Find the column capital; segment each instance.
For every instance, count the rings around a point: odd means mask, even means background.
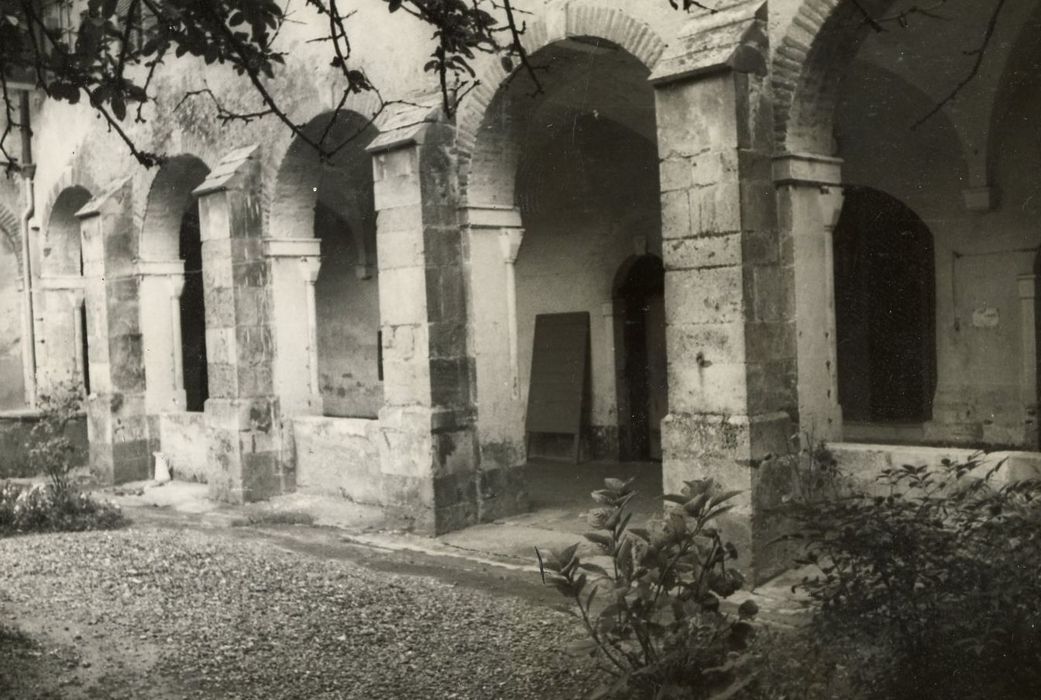
[[[321,263],[320,257],[315,256],[301,258],[301,268],[304,279],[307,284],[312,285],[316,283],[320,271]]]
[[[458,208],[464,225],[472,229],[523,229],[523,224],[519,208],[513,206],[495,205],[472,205]]]
[[[305,238],[271,238],[263,238],[263,249],[265,257],[320,257],[321,240],[313,237]]]
[[[509,265],[513,265],[516,261],[523,238],[524,230],[520,228],[507,228],[500,231],[500,246],[505,262]]]
[[[841,186],[842,182],[841,171],[843,160],[839,158],[814,154],[792,153],[784,153],[773,157],[772,174],[775,185],[799,185],[828,187],[833,186]]]

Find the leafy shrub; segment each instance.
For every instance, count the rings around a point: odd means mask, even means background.
[[[35,473],[47,475],[52,496],[55,501],[75,498],[77,491],[71,479],[71,473],[75,464],[76,448],[68,437],[68,425],[82,413],[82,395],[78,390],[64,386],[58,388],[54,393],[40,397],[41,416],[30,431],[28,456]]]
[[[740,571],[727,564],[737,558],[736,547],[725,541],[711,522],[728,511],[737,492],[721,492],[712,481],[688,481],[682,495],[665,496],[672,504],[664,518],[643,529],[629,527],[631,513],[625,510],[634,493],[631,480],[606,479],[604,488],[591,494],[601,506],[588,514],[595,531],[584,536],[610,558],[611,571],[579,557],[577,544],[556,553],[538,553],[543,580],[573,602],[573,614],[580,619],[589,637],[573,650],[590,654],[607,679],[593,697],[620,698],[708,698],[737,692],[750,678],[749,645],[754,635],[753,620],[758,611],[753,601],[742,603],[735,617],[721,610],[720,601],[736,593],[745,583]]]
[[[1041,481],[1024,481],[996,487],[993,468],[981,477],[981,461],[974,459],[964,463],[943,462],[939,467],[910,466],[888,469],[879,477],[875,494],[859,490],[844,496],[792,504],[807,545],[803,562],[819,565],[821,574],[805,578],[800,585],[816,605],[810,632],[823,645],[860,648],[874,657],[854,670],[852,681],[867,698],[998,698],[1041,697],[1041,525]]]
[[[36,485],[25,488],[10,482],[0,487],[0,537],[24,533],[112,529],[124,526],[127,520],[117,506],[95,500],[87,494],[75,490],[57,498],[50,485]]]
[[[34,473],[47,475],[47,484],[27,487],[9,483],[0,485],[0,536],[31,532],[72,531],[115,528],[125,524],[126,520],[118,508],[111,504],[99,502],[81,491],[73,478],[72,471],[75,464],[76,448],[67,436],[67,425],[80,414],[81,398],[77,392],[63,389],[50,396],[41,397],[42,416],[30,432],[28,455]]]

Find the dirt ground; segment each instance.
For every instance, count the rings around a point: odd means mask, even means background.
[[[468,698],[571,698],[589,688],[588,666],[560,652],[577,634],[573,620],[552,608],[562,601],[531,574],[405,552],[383,552],[346,543],[335,530],[302,526],[210,528],[157,514],[129,513],[137,522],[124,531],[14,537],[0,540],[0,697],[23,698]]]

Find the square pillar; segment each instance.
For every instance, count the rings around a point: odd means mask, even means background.
[[[841,160],[823,156],[799,154],[784,154],[773,159],[773,177],[777,186],[781,226],[792,244],[795,284],[795,305],[797,337],[799,430],[810,442],[842,440],[842,414],[838,394],[833,245],[833,235],[842,207]]]
[[[208,447],[207,479],[212,498],[238,503],[261,500],[294,488],[295,481],[283,442],[282,414],[274,383],[274,331],[272,327],[270,269],[261,238],[261,202],[260,165],[256,147],[247,147],[228,154],[194,193],[199,200],[205,298],[209,396],[205,406]]]
[[[81,221],[87,327],[88,358],[91,381],[91,393],[87,400],[88,430],[91,469],[101,484],[108,484],[147,479],[151,477],[151,452],[155,445],[150,439],[145,407],[145,374],[140,316],[140,282],[133,269],[134,245],[131,180],[127,178],[117,182],[90,201],[75,214]]]
[[[437,120],[436,111],[422,109],[393,119],[396,128],[379,135],[368,148],[373,157],[384,371],[384,405],[380,412],[381,499],[390,522],[424,533],[437,534],[493,518],[512,509],[509,503],[521,491],[512,480],[514,469],[481,469],[472,398],[474,363],[468,343],[467,274],[455,195],[456,176],[451,126]]]
[[[468,258],[470,316],[469,337],[476,370],[476,403],[481,465],[484,470],[517,468],[526,462],[525,430],[525,407],[522,402],[519,380],[515,264],[524,233],[519,210],[513,207],[489,206],[470,206],[463,210]]]
[[[795,404],[796,374],[794,292],[790,244],[778,229],[771,171],[771,116],[763,85],[764,71],[754,72],[757,62],[735,59],[765,53],[765,22],[755,16],[756,7],[749,2],[722,13],[692,20],[650,78],[656,89],[656,112],[660,170],[668,366],[669,412],[662,425],[664,492],[680,493],[686,480],[712,478],[724,488],[741,490],[733,511],[719,521],[726,537],[738,545],[740,565],[759,581],[784,568],[783,556],[771,548],[775,524],[763,509],[779,491],[758,466],[768,456],[787,452]],[[722,45],[718,28],[724,24],[733,46]]]

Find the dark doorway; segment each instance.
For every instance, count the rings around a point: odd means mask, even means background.
[[[888,194],[869,188],[847,187],[843,209],[834,234],[834,255],[839,398],[847,421],[887,423],[918,423],[930,419],[936,381],[935,358],[935,284],[933,244],[930,230],[912,210]]]
[[[621,452],[624,459],[662,459],[661,422],[668,410],[668,398],[664,301],[664,269],[661,259],[651,254],[629,260],[621,269],[615,285],[615,305],[620,326],[618,369],[618,396]]]
[[[79,306],[76,322],[79,326],[80,340],[80,346],[78,350],[82,359],[82,377],[84,396],[91,395],[90,368],[86,299]],[[83,278],[84,272],[84,266],[82,253],[82,249],[80,253],[79,269],[80,277]]]
[[[180,317],[181,321],[183,376],[187,411],[202,412],[208,393],[208,372],[205,333],[205,315],[204,288],[202,274],[202,253],[198,205],[193,202],[183,216],[181,222],[179,240],[180,257],[184,262],[184,286],[180,301]]]
[[[77,321],[80,327],[80,342],[81,346],[79,349],[82,359],[82,378],[84,393],[88,397],[91,392],[90,371],[86,306],[85,303],[79,306]]]

